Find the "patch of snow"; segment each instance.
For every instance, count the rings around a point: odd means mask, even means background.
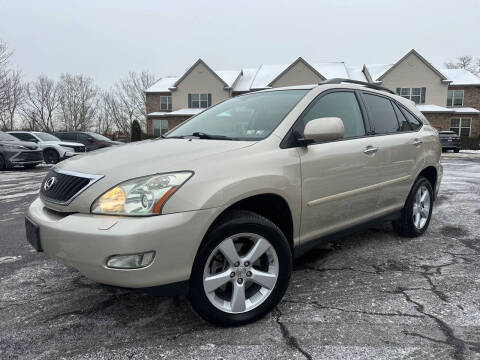
[[[367,80],[364,73],[363,72],[363,66],[346,66],[347,71],[349,79],[367,82]]]
[[[232,87],[232,86],[239,76],[240,76],[241,70],[222,70],[220,71],[215,71],[216,74],[226,83],[227,83],[228,87]]]
[[[469,71],[464,69],[442,69],[440,70],[447,78],[447,79],[452,81],[450,85],[480,85],[480,78]]]
[[[349,74],[348,74],[346,66],[343,62],[323,62],[321,63],[310,63],[315,70],[316,70],[327,79],[338,78],[349,78]]]
[[[153,112],[146,115],[151,116],[164,117],[173,116],[190,116],[195,115],[199,113],[204,110],[206,110],[203,108],[185,108],[177,110],[170,112]]]
[[[144,91],[147,93],[166,92],[170,92],[169,88],[173,86],[175,82],[180,78],[177,77],[164,77],[147,89]]]
[[[365,66],[367,69],[373,80],[376,81],[380,77],[394,65],[395,64],[366,64]]]
[[[241,70],[243,71],[243,75],[241,75],[234,87],[232,91],[241,92],[245,92],[250,91],[253,81],[258,70],[258,68],[248,68]]]
[[[22,256],[7,256],[3,257],[0,257],[0,264],[13,262],[21,260]]]

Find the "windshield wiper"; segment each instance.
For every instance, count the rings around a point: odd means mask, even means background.
[[[201,139],[207,139],[226,140],[236,140],[233,138],[228,136],[220,135],[214,135],[201,132],[193,132],[191,136],[197,137]]]

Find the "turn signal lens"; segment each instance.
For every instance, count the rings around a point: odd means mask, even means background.
[[[99,205],[100,209],[104,212],[119,212],[123,211],[126,196],[124,190],[118,186],[103,194],[99,200]]]

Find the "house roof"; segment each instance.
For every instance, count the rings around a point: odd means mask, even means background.
[[[336,78],[349,78],[348,72],[344,62],[319,62],[317,63],[310,63],[325,79]]]
[[[444,113],[465,114],[475,114],[480,113],[480,111],[476,109],[469,107],[461,107],[453,108],[455,107],[449,108],[431,104],[420,104],[415,106],[422,112],[431,113]]]
[[[345,66],[348,75],[347,78],[354,80],[367,82],[368,81],[363,71],[363,66]]]
[[[178,77],[166,77],[159,80],[151,86],[144,91],[147,93],[170,92],[169,88],[173,86],[173,85],[178,79]]]
[[[393,67],[393,64],[365,64],[364,68],[365,68],[369,75],[371,79],[371,81],[375,82],[379,81],[379,78],[384,74],[391,68]]]
[[[257,71],[258,73],[259,68],[246,68],[242,70],[242,74],[239,78],[237,82],[235,84],[233,88],[233,91],[240,92],[245,92],[250,91],[253,81],[255,78]]]
[[[441,80],[447,80],[447,79],[444,74],[443,74],[436,68],[430,63],[414,49],[412,49],[399,60],[388,69],[381,74],[379,77],[374,79],[377,80],[382,80],[385,75],[390,72],[400,64],[409,56],[413,54],[414,55],[419,59],[429,68],[441,78]]]
[[[232,87],[242,74],[242,70],[223,70],[219,71],[215,71],[215,72],[228,86],[230,88]]]
[[[198,59],[190,68],[188,68],[186,72],[173,84],[172,89],[176,88],[184,79],[188,74],[189,74],[200,64],[204,65],[207,69],[225,85],[225,87],[229,87],[227,82],[220,77],[218,73],[211,69],[202,59]]]
[[[150,117],[161,117],[190,116],[195,115],[199,113],[204,110],[206,109],[202,108],[184,108],[175,111],[169,112],[156,112],[148,113],[147,116]]]
[[[441,71],[448,79],[452,81],[449,85],[480,85],[480,78],[469,71],[465,69],[441,69]]]
[[[271,82],[267,85],[270,87],[274,82],[280,78],[298,63],[302,63],[315,74],[322,79],[326,79],[325,78],[316,68],[306,61],[301,57],[299,57],[288,66],[282,71],[276,75],[274,79],[270,81]]]

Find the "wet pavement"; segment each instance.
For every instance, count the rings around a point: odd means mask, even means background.
[[[480,359],[480,159],[444,157],[444,178],[429,230],[423,237],[407,239],[397,236],[387,224],[330,241],[321,249],[314,250],[296,262],[290,286],[284,299],[273,312],[254,324],[235,328],[219,328],[206,323],[195,314],[184,297],[164,298],[96,284],[72,269],[33,251],[25,241],[23,211],[34,198],[46,169],[7,171],[0,174],[0,359],[48,359],[57,358],[90,359],[197,359],[254,359],[258,358],[293,359],[426,359]]]

